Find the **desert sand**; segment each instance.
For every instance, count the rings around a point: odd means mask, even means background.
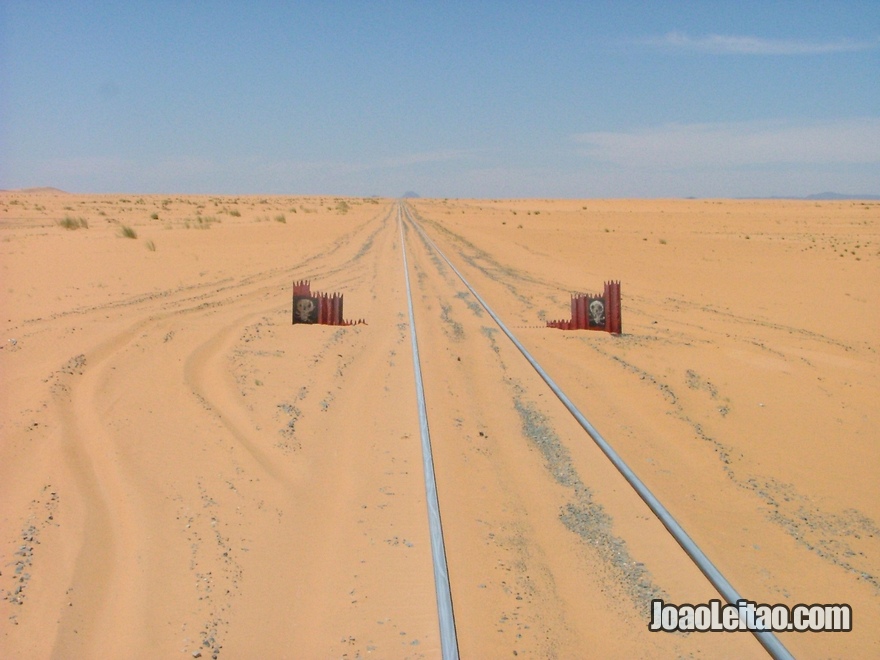
[[[40,190],[0,193],[0,393],[0,655],[4,658],[438,658],[440,653],[396,200],[323,197],[80,195]],[[854,608],[852,633],[783,633],[779,638],[799,658],[880,656],[880,419],[880,203],[704,200],[415,200],[407,201],[419,223],[742,594],[758,603],[847,603]],[[405,233],[459,646],[463,658],[767,657],[751,634],[649,633],[649,599],[698,604],[719,596],[449,269],[410,228]],[[546,321],[568,316],[571,292],[597,292],[610,279],[622,281],[623,335],[545,328]],[[303,278],[319,291],[345,293],[345,317],[368,322],[348,327],[291,325],[291,284]]]

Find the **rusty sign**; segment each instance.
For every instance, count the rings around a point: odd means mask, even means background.
[[[312,292],[309,280],[294,281],[293,287],[292,310],[292,324],[314,324],[346,326],[366,323],[362,318],[357,321],[346,321],[343,317],[343,295],[338,293],[331,294]]]
[[[622,334],[620,281],[605,282],[603,295],[585,294],[572,294],[571,301],[571,320],[564,320],[548,321],[546,326],[566,330],[595,330],[618,334]]]

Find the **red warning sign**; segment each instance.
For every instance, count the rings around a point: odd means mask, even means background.
[[[304,280],[293,283],[292,314],[292,324],[318,324],[342,326],[365,324],[363,318],[356,321],[347,321],[343,319],[343,295],[337,293],[329,294],[310,291],[310,281]]]
[[[622,334],[620,281],[605,282],[603,295],[581,294],[573,294],[571,300],[571,320],[565,320],[549,321],[546,326],[566,330],[597,330],[617,334]]]

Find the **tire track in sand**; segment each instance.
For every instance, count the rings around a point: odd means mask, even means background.
[[[109,651],[113,655],[124,654],[125,648],[109,648],[102,642],[99,648],[86,631],[98,629],[101,621],[112,621],[138,631],[137,636],[142,637],[144,632],[139,625],[135,589],[113,589],[114,585],[131,582],[137,575],[134,549],[141,541],[131,500],[112,450],[113,441],[105,431],[105,426],[96,413],[93,402],[108,362],[146,326],[149,321],[141,321],[108,340],[91,352],[89,359],[79,355],[72,363],[75,368],[59,375],[52,387],[61,422],[65,463],[77,486],[78,504],[81,531],[75,538],[82,540],[78,549],[68,592],[71,596],[70,606],[62,610],[52,652],[53,657],[96,656]]]
[[[150,538],[139,520],[144,509],[141,493],[127,481],[134,466],[124,437],[116,429],[120,421],[98,410],[114,406],[116,398],[131,399],[139,395],[137,383],[121,383],[114,371],[126,364],[144,341],[165,334],[165,343],[176,335],[168,326],[185,318],[204,318],[226,310],[253,307],[253,311],[238,315],[191,351],[183,368],[183,381],[243,447],[260,473],[284,484],[288,478],[239,426],[236,419],[217,412],[228,401],[213,403],[214,393],[202,383],[213,359],[223,351],[234,331],[252,317],[266,311],[267,301],[278,308],[275,297],[280,286],[286,288],[293,273],[302,273],[303,263],[291,267],[277,268],[246,276],[236,283],[194,295],[191,287],[155,296],[150,295],[71,312],[89,317],[133,307],[142,310],[143,318],[72,360],[75,372],[59,375],[51,386],[61,428],[64,457],[77,495],[69,500],[77,516],[69,516],[65,526],[80,527],[75,535],[65,532],[66,554],[71,560],[70,586],[65,590],[71,603],[62,610],[52,649],[53,656],[86,655],[125,655],[133,646],[143,649],[151,647],[144,616],[147,573],[142,560],[149,552]],[[334,243],[330,254],[352,244],[362,253],[378,229],[364,239],[362,245],[351,240],[375,226],[376,217]],[[127,630],[125,644],[111,642],[119,637],[101,633],[112,628]],[[313,276],[336,268],[311,267]],[[124,385],[115,391],[109,383]]]

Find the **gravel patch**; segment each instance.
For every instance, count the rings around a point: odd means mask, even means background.
[[[651,600],[657,598],[670,599],[665,591],[653,582],[649,572],[642,563],[634,560],[629,552],[625,541],[613,534],[613,520],[601,504],[594,501],[591,489],[583,483],[571,461],[568,451],[562,444],[546,417],[518,393],[514,399],[514,405],[520,417],[523,434],[533,442],[544,457],[546,466],[556,482],[572,491],[572,499],[561,509],[559,518],[568,529],[578,535],[598,556],[608,568],[610,578],[621,587],[638,609],[649,612]]]

